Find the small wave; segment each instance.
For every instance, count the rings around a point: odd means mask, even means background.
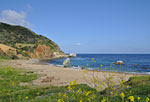
[[[145,74],[150,75],[150,72],[124,72],[122,73],[126,73],[137,74]]]
[[[58,67],[63,67],[63,65],[54,65]]]
[[[121,71],[107,70],[100,70],[103,71],[116,72],[126,73],[137,74],[145,74],[150,75],[150,72],[131,72],[125,71]],[[56,64],[46,63],[45,64],[52,66],[62,67],[64,66],[60,64]],[[81,69],[81,67],[79,66],[71,66],[72,69]],[[90,67],[92,68],[85,68],[88,70],[95,70],[97,69]]]
[[[80,61],[83,60],[81,61],[86,60],[90,58],[87,58],[77,57],[75,58],[71,58],[71,60],[78,60]]]

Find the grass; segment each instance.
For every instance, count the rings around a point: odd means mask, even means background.
[[[37,75],[33,73],[29,73],[25,71],[20,70],[13,68],[9,67],[1,67],[0,70],[0,102],[57,102],[58,98],[58,93],[63,92],[65,92],[67,90],[67,86],[57,87],[53,86],[45,87],[39,87],[32,85],[32,79],[33,80],[35,80],[37,77]],[[77,85],[76,88],[78,88],[80,86],[84,88],[85,90],[89,90],[93,89],[91,88],[86,85]],[[20,86],[20,83],[26,83],[31,84],[31,85]]]
[[[0,61],[5,60],[10,60],[12,58],[5,56],[1,56],[0,54]]]
[[[148,97],[150,98],[150,76],[135,76],[133,77],[132,77],[126,82],[123,84],[130,86],[127,88],[122,89],[124,90],[120,90],[116,89],[115,91],[119,93],[124,92],[125,94],[125,98],[123,99],[127,101],[124,102],[132,102],[128,100],[129,95],[130,96],[133,96],[135,101],[135,102],[148,102],[150,101],[145,101],[147,96]],[[111,102],[123,102],[120,100],[122,100],[120,96],[120,94],[116,95],[118,96],[112,96],[111,98]],[[106,89],[100,92],[102,94],[106,97],[108,97],[107,94],[107,89],[108,91],[107,87]],[[141,98],[140,101],[138,99],[139,96]]]
[[[89,97],[94,97],[96,101],[90,101],[93,102],[101,102],[104,96],[107,99],[109,99],[108,95],[105,90],[100,92],[96,91],[96,89],[94,89],[88,86],[83,84],[77,85],[72,86],[74,91],[68,91],[68,86],[57,87],[57,86],[40,87],[32,85],[32,81],[38,78],[38,75],[33,73],[22,70],[16,69],[9,66],[7,67],[0,67],[0,102],[57,102],[59,98],[60,99],[69,100],[68,102],[80,102],[81,96],[82,98],[82,102],[89,102]],[[125,94],[125,98],[126,102],[131,102],[127,100],[129,96],[133,96],[135,98],[135,102],[138,102],[137,97],[141,97],[141,101],[139,102],[146,102],[144,98],[149,97],[150,99],[150,76],[136,76],[131,78],[130,79],[128,82],[124,83],[130,86],[130,87],[123,90],[123,91]],[[115,96],[111,96],[111,101],[104,101],[107,102],[122,102],[122,100],[119,94]],[[80,88],[83,92],[82,94],[75,94]],[[85,91],[87,95],[88,92],[91,92],[91,94],[87,96],[85,95],[84,94]],[[64,95],[67,95],[68,99],[64,98],[65,97]],[[23,85],[21,85],[21,83],[26,83]],[[63,95],[59,95],[60,94],[61,94]],[[68,101],[63,101],[66,102]]]

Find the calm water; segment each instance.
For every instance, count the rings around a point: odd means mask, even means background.
[[[143,73],[150,74],[150,54],[77,54],[77,57],[75,58],[70,58],[71,62],[71,66],[76,68],[81,65],[86,67],[89,69],[97,69],[98,66],[99,68],[102,63],[103,67],[100,68],[100,70],[107,71],[112,71],[125,72],[136,73],[134,72],[139,73]],[[46,63],[56,65],[62,65],[63,61],[67,58],[62,58],[64,59],[59,59],[48,61],[46,61]],[[115,65],[111,63],[115,62],[119,60],[121,60],[125,62],[125,64],[121,66],[119,65]],[[93,63],[92,58],[95,58],[96,62],[97,63]],[[86,64],[90,64],[87,66],[86,65]]]

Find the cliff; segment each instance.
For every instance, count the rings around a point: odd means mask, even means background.
[[[41,35],[39,35],[31,31],[31,30],[21,26],[17,26],[4,23],[0,22],[0,55],[11,56],[9,57],[15,56],[20,58],[24,57],[37,58],[54,58],[65,57],[65,56],[64,52],[62,52],[57,44],[51,40]]]

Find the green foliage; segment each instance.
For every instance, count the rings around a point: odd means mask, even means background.
[[[57,44],[52,41],[46,37],[42,36],[43,35],[38,35],[30,30],[24,27],[20,26],[15,26],[3,23],[0,22],[0,43],[6,44],[6,45],[14,47],[14,48],[27,51],[32,52],[34,51],[35,45],[39,45],[38,44],[50,46],[51,50],[56,51],[60,51],[60,50]],[[17,43],[18,45],[19,43],[20,47],[16,46]]]
[[[9,60],[10,58],[6,56],[1,56],[0,54],[0,60]]]
[[[57,102],[59,99],[59,102],[68,102],[123,102],[122,99],[119,94],[111,97],[111,101],[107,101],[109,100],[109,98],[106,93],[100,94],[102,93],[96,90],[84,84],[82,84],[78,85],[75,81],[68,86],[56,87],[57,86],[40,87],[32,85],[31,82],[37,78],[37,75],[30,71],[26,72],[25,71],[16,69],[9,66],[7,67],[1,67],[0,70],[0,102]],[[133,95],[135,102],[138,102],[138,97],[140,97],[141,102],[145,102],[146,97],[150,97],[149,95],[150,95],[149,91],[150,87],[149,80],[149,76],[143,76],[139,77],[132,77],[128,83],[125,83],[131,85],[131,87],[121,91],[125,92],[124,93],[124,100],[126,100],[126,102],[130,102],[129,101],[128,97]],[[21,86],[20,83],[29,83],[26,85]],[[142,81],[143,83],[139,83],[139,81]],[[134,83],[134,84],[130,84],[132,83]],[[63,101],[60,100],[63,99]],[[103,100],[104,98],[105,100],[105,101]]]

